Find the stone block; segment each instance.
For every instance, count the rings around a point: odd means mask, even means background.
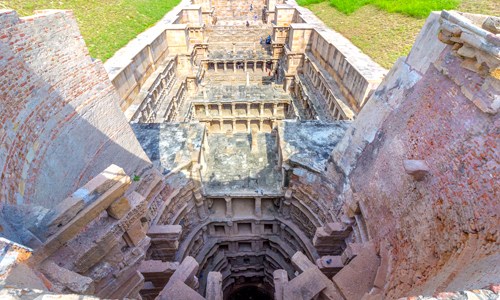
[[[413,176],[415,180],[419,181],[423,180],[426,175],[430,170],[429,166],[427,164],[424,160],[404,160],[403,163],[404,168],[406,173]]]
[[[90,245],[87,251],[79,258],[78,258],[74,264],[78,272],[82,273],[86,271],[93,266],[103,258],[112,248],[118,244],[118,242],[115,238],[112,232],[107,232],[102,236],[96,238],[96,243]]]
[[[341,270],[344,266],[343,262],[342,264],[341,256],[322,256],[322,257],[316,260],[316,264],[322,273],[329,278],[333,277],[333,276]]]
[[[96,284],[96,291],[95,295],[103,299],[116,298],[120,292],[120,290],[127,290],[127,293],[131,291],[135,286],[138,282],[139,284],[141,280],[144,280],[142,274],[139,273],[136,268],[130,268],[125,272],[119,275],[121,276],[116,277],[112,275],[108,277],[104,282],[100,282]]]
[[[101,195],[125,177],[126,177],[126,174],[122,168],[113,164],[111,165],[102,172],[88,182],[82,187],[75,191],[72,196],[76,198],[81,198],[84,200],[85,206],[91,203]]]
[[[495,34],[500,34],[500,18],[498,17],[492,16],[488,16],[488,18],[486,19],[482,25],[482,28],[491,32]]]
[[[147,260],[140,263],[139,271],[145,276],[145,280],[151,282],[158,290],[154,293],[158,294],[161,290],[168,282],[170,278],[179,266],[179,262],[164,262],[157,260]]]
[[[306,300],[313,299],[317,295],[324,289],[326,288],[326,284],[320,276],[318,279],[318,273],[313,269],[308,269],[298,276],[289,282],[285,284],[284,289],[284,295],[283,299],[290,300]]]
[[[47,229],[45,235],[46,238],[55,233],[63,226],[70,222],[84,207],[84,200],[81,198],[72,197],[68,197],[61,202],[55,207],[42,219],[41,223],[41,227],[46,227]]]
[[[160,294],[155,300],[204,300],[206,299],[191,288],[181,281],[176,281],[173,284],[165,287]]]
[[[179,263],[175,262],[166,262],[154,260],[146,260],[142,262],[141,263],[139,270],[142,274],[166,273],[168,273],[173,274],[178,267],[179,267]]]
[[[352,218],[357,214],[360,213],[359,202],[354,199],[349,203],[349,205],[346,213],[347,217]]]
[[[196,281],[196,280],[195,276],[198,270],[199,266],[195,259],[193,257],[189,256],[187,256],[179,266],[172,276],[168,284],[169,285],[174,282],[176,281],[180,281],[185,283],[190,286]]]
[[[143,228],[142,222],[138,222],[127,231],[123,236],[125,240],[130,247],[134,247],[138,245],[141,240],[146,236],[146,234]]]
[[[60,267],[53,262],[47,259],[39,268],[41,272],[62,292],[68,293],[69,292],[86,295],[90,295],[94,294],[95,290],[95,286],[94,281],[90,278],[76,273],[64,268]]]
[[[330,279],[325,276],[314,263],[311,262],[303,253],[299,251],[294,254],[292,258],[292,263],[298,271],[315,270],[313,271],[317,273],[316,277],[322,280],[326,284],[326,288],[321,291],[321,299],[342,299],[342,297],[338,290]]]
[[[209,272],[207,280],[207,284],[206,299],[209,300],[223,300],[222,279],[222,274],[219,272]]]
[[[123,299],[135,291],[138,287],[141,288],[144,282],[144,278],[140,272],[136,271],[137,272],[134,272],[132,276],[109,296],[109,298],[118,299]]]
[[[344,295],[346,300],[356,300],[360,299],[373,288],[375,277],[380,264],[380,257],[376,254],[374,243],[367,243],[356,257],[333,277],[333,281],[336,285],[341,293]]]
[[[288,276],[286,271],[284,270],[275,270],[273,273],[273,278],[275,290],[275,300],[284,300],[284,288],[285,286],[288,282]]]
[[[292,257],[292,263],[296,269],[297,269],[302,272],[310,268],[317,268],[317,266],[306,257],[301,251],[295,253]]]
[[[131,208],[120,220],[122,230],[125,231],[129,230],[132,226],[136,224],[140,219],[146,215],[147,211],[147,202],[145,197],[134,191],[127,195],[127,198],[131,207]]]
[[[134,190],[141,195],[148,201],[149,201],[155,192],[156,191],[161,187],[162,181],[162,177],[158,176],[154,174],[151,174],[140,180],[139,186]]]
[[[347,265],[351,260],[357,256],[362,249],[363,248],[363,244],[361,243],[349,243],[344,251],[341,256],[342,263],[345,265]]]
[[[153,239],[151,240],[160,239],[178,239],[180,236],[182,232],[182,226],[180,225],[158,225],[154,226],[151,226],[148,231],[148,236],[149,236]]]
[[[153,226],[148,230],[148,235],[152,240],[150,248],[152,252],[152,259],[168,260],[172,258],[175,254],[176,250],[178,249],[179,243],[178,241],[182,232],[182,226],[178,225],[162,225],[158,226]]]
[[[352,230],[352,228],[346,227],[341,223],[340,222],[337,222],[333,223],[328,223],[323,227],[326,234],[331,237],[335,239],[339,239],[343,240],[347,238]]]
[[[110,216],[116,219],[121,219],[131,208],[131,207],[128,200],[126,196],[123,196],[117,200],[109,206],[106,210],[109,216]]]
[[[97,217],[115,201],[121,196],[122,196],[131,183],[128,176],[123,176],[119,181],[92,203],[79,213],[76,217],[63,227],[55,234],[48,239],[39,253],[36,253],[36,260],[40,257],[46,257],[53,253],[70,239],[80,232],[92,221]]]

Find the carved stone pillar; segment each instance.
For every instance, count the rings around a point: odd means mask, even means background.
[[[215,71],[217,74],[218,70],[218,62],[216,61],[214,63]]]
[[[231,106],[232,112],[232,116],[236,116],[236,114],[235,103],[232,103]]]
[[[244,64],[244,71],[247,72],[247,62],[245,59]]]
[[[256,69],[256,63],[258,62],[254,61],[253,64],[253,70],[255,73]]]
[[[250,133],[251,131],[251,122],[249,118],[247,121],[247,132]]]
[[[205,110],[206,116],[209,116],[209,105],[207,104],[205,104]]]
[[[218,105],[218,115],[221,116],[222,116],[222,104],[220,103],[216,104]],[[221,124],[222,126],[222,123]]]
[[[260,115],[258,116],[263,117],[264,113],[264,103],[260,103],[260,108],[259,106],[260,110]]]
[[[230,197],[225,197],[226,205],[226,218],[231,218],[233,217],[232,204],[232,198]]]
[[[277,103],[274,103],[272,104],[273,108],[273,116],[276,116],[277,108]]]
[[[255,197],[255,213],[256,217],[260,218],[262,216],[261,205],[261,197]]]
[[[227,62],[226,61],[222,62],[224,63],[224,72],[228,71],[227,70]]]
[[[247,103],[247,116],[250,116],[250,112],[251,104],[249,103]]]

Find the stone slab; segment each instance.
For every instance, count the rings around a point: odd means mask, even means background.
[[[289,282],[284,285],[284,295],[283,299],[290,300],[306,300],[313,299],[317,295],[324,289],[326,288],[326,283],[322,279],[317,277],[318,273],[313,269],[307,269],[307,270]]]
[[[346,300],[356,300],[360,299],[373,288],[373,286],[377,271],[380,264],[380,258],[377,254],[372,243],[366,244],[365,245],[358,255],[347,265],[334,276],[333,280],[340,291]]]
[[[126,196],[123,196],[117,200],[107,208],[106,212],[107,211],[108,215],[116,219],[121,219],[131,208],[130,204]]]
[[[41,250],[36,256],[48,256],[54,252],[70,239],[80,232],[87,225],[98,216],[126,191],[131,183],[129,176],[124,176],[114,185],[101,196],[78,214],[74,219],[63,227],[55,234],[48,239]]]

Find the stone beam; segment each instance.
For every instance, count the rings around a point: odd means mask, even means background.
[[[223,300],[222,281],[222,274],[219,272],[210,272],[208,275],[207,282],[207,286],[206,299],[209,300]]]
[[[284,270],[275,270],[273,273],[274,280],[275,296],[275,300],[285,300],[284,295],[284,290],[285,286],[288,282],[288,276],[286,271]]]

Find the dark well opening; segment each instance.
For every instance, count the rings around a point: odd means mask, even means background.
[[[254,285],[249,285],[251,286],[244,286],[235,290],[231,292],[229,296],[226,300],[273,300],[273,295],[272,297],[273,290],[268,291],[268,290],[262,288]]]

